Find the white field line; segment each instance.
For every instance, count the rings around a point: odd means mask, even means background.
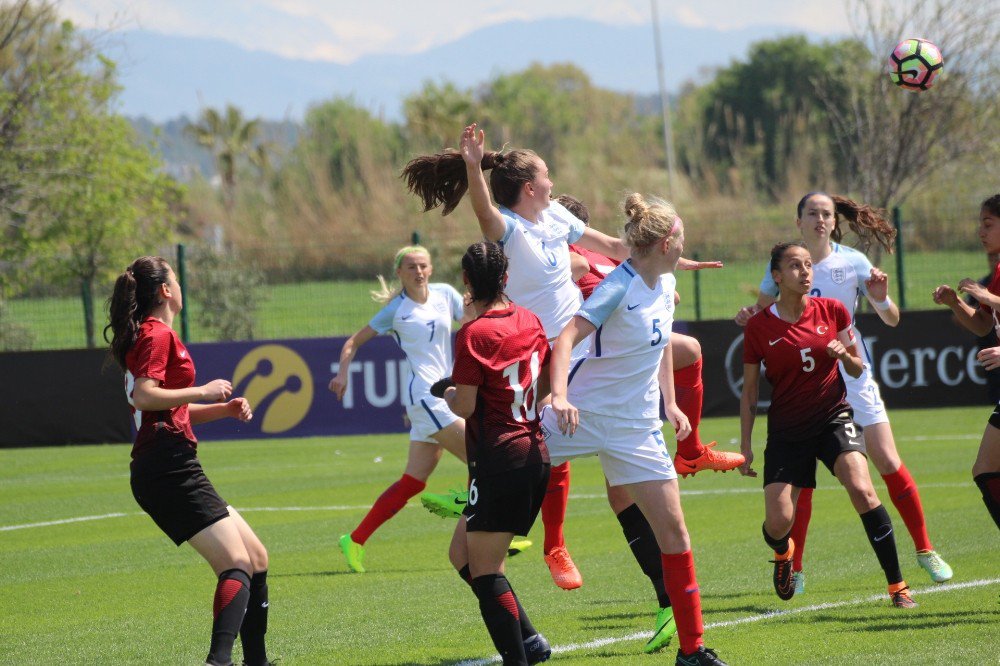
[[[130,516],[144,515],[142,511],[128,513],[114,512],[99,515],[75,517],[23,524],[0,526],[0,532],[54,526]],[[372,505],[332,505],[328,506],[252,507],[236,508],[240,512],[317,512],[367,510]],[[709,495],[721,495],[762,493],[761,487],[737,488],[702,490],[682,490],[682,497]],[[972,483],[945,483],[935,484],[919,484],[919,488],[951,488],[972,486]],[[571,494],[569,499],[584,500],[606,499],[606,494]],[[840,486],[819,487],[818,490],[839,490]],[[416,502],[410,502],[409,507],[419,506]]]
[[[780,610],[728,620],[705,624],[706,630],[723,628],[769,620],[774,618],[817,611],[858,605],[886,600],[886,594],[881,594],[844,601],[818,604],[787,610]],[[583,650],[589,650],[620,642],[648,640],[652,633],[647,631],[633,633],[615,637],[605,637],[582,643],[575,643],[551,647],[553,655]],[[914,596],[992,585],[1000,583],[1000,577],[940,585],[913,591]],[[486,659],[459,661],[455,666],[483,666],[487,664],[500,662],[499,655]]]

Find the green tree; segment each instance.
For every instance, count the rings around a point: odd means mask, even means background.
[[[170,203],[178,197],[177,189],[161,173],[161,163],[149,149],[135,141],[128,123],[111,111],[118,90],[113,62],[94,53],[93,45],[78,35],[70,22],[60,22],[50,4],[25,2],[0,10],[0,21],[9,20],[7,34],[17,36],[6,44],[22,58],[14,66],[5,51],[2,62],[9,65],[2,110],[12,122],[5,149],[20,171],[1,166],[7,223],[4,256],[12,270],[5,271],[6,281],[15,287],[30,280],[49,285],[76,284],[84,301],[86,341],[89,347],[96,344],[93,292],[96,284],[120,272],[135,254],[157,251],[168,241]],[[69,52],[76,60],[65,60]]]
[[[203,110],[197,122],[188,126],[188,130],[198,143],[212,151],[222,186],[223,202],[227,215],[232,216],[236,199],[237,175],[241,164],[246,163],[260,170],[266,169],[268,165],[268,149],[260,139],[260,119],[246,119],[238,108],[230,104],[222,111],[212,108],[207,108]]]
[[[449,81],[438,84],[427,81],[420,91],[409,96],[404,101],[404,111],[410,144],[417,149],[424,148],[432,152],[456,145],[460,128],[473,118],[475,105],[472,92],[468,90],[461,90]]]

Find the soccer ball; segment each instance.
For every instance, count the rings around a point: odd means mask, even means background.
[[[901,41],[895,48],[888,58],[887,69],[888,74],[893,83],[907,91],[916,92],[924,91],[931,87],[935,78],[943,68],[944,60],[938,47],[926,39],[912,38]]]

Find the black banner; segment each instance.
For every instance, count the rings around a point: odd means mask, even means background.
[[[123,373],[112,363],[105,368],[106,349],[5,353],[0,355],[0,447],[57,445],[118,442],[132,441],[128,410],[125,398]]]
[[[937,311],[904,312],[897,328],[887,326],[874,314],[859,315],[857,325],[873,363],[873,373],[887,407],[911,408],[992,404],[988,396],[985,371],[976,359],[977,339],[953,321],[950,309]],[[742,352],[742,328],[730,320],[680,323],[675,329],[693,336],[701,343],[704,364],[703,379],[705,387],[703,416],[738,416],[743,369]],[[761,377],[760,406],[765,407],[770,394],[766,380]]]

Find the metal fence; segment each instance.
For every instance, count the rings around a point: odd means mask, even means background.
[[[287,239],[262,246],[243,245],[238,249],[194,243],[160,250],[184,278],[185,318],[175,324],[187,341],[303,338],[348,335],[365,325],[379,308],[368,293],[377,287],[376,274],[393,277],[391,262],[396,248],[418,241],[430,248],[434,263],[434,281],[448,282],[460,288],[459,257],[476,235],[473,221],[466,233],[442,232],[430,227],[402,237],[363,237],[312,239]],[[689,321],[731,318],[739,308],[753,302],[765,270],[770,245],[748,248],[746,238],[732,239],[690,230],[687,245],[691,258],[724,260],[725,269],[678,272],[679,319]],[[900,235],[896,254],[883,256],[879,264],[889,275],[893,298],[906,310],[935,309],[930,294],[939,283],[955,284],[963,277],[981,278],[989,269],[985,253],[972,249],[975,228],[971,221],[961,221],[951,233],[941,233],[937,238],[955,238],[954,242],[938,242],[929,247],[925,236],[915,242],[912,229]],[[79,292],[70,287],[61,291],[39,288],[13,299],[0,292],[0,351],[81,348],[86,346],[83,307]],[[98,345],[106,318],[105,304],[112,286],[110,281],[96,286],[94,298]],[[789,238],[794,231],[786,221],[782,230]],[[770,233],[771,241],[783,236]]]

